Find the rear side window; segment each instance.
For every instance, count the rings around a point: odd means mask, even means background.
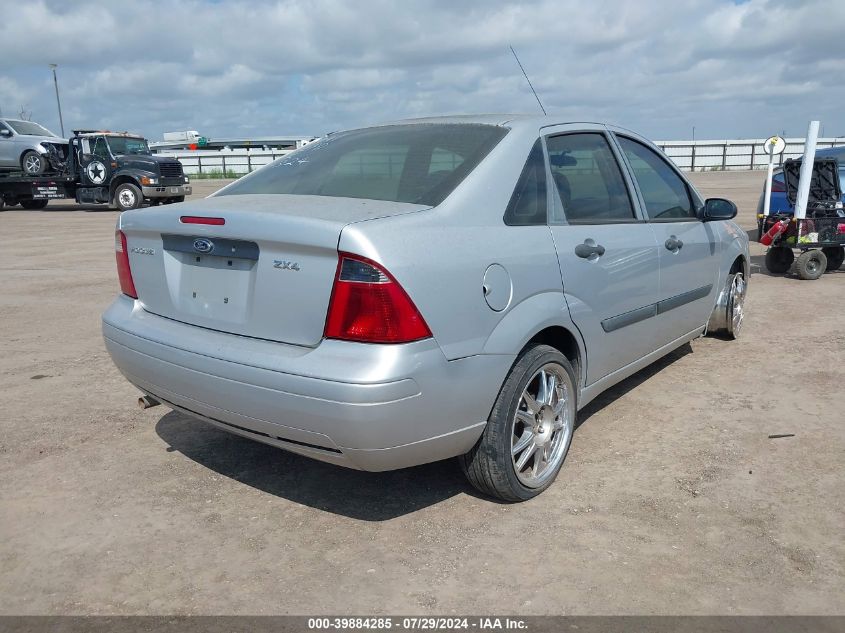
[[[576,133],[547,138],[547,145],[552,176],[562,204],[566,220],[571,223],[597,223],[635,221],[634,210],[618,163],[605,136],[600,133]]]
[[[422,204],[434,206],[443,201],[503,138],[507,130],[497,126],[478,124],[411,124],[378,127],[333,134],[292,153],[235,182],[218,195],[261,194],[287,194],[361,198]]]
[[[697,219],[686,184],[661,156],[641,143],[619,135],[618,140],[630,164],[644,201],[649,219],[667,221]]]
[[[547,195],[545,162],[540,139],[537,139],[529,154],[506,210],[504,219],[506,224],[511,226],[544,225],[547,221]]]

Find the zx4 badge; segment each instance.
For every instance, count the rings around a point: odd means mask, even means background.
[[[285,270],[299,271],[300,269],[298,262],[294,262],[281,260],[274,260],[274,268]]]

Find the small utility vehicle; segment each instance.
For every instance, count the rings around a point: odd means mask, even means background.
[[[761,243],[769,247],[764,261],[768,271],[775,274],[786,274],[794,263],[797,275],[802,279],[815,280],[825,273],[839,269],[845,259],[845,212],[841,198],[842,194],[838,173],[838,161],[833,158],[817,158],[813,165],[805,218],[795,218],[792,212],[780,212],[768,215],[758,215],[758,229]],[[785,161],[783,168],[787,198],[791,209],[795,208],[802,160],[790,160]],[[800,252],[795,258],[795,250]]]

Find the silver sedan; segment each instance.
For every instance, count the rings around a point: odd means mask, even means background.
[[[68,141],[60,138],[42,126],[32,121],[11,119],[0,119],[0,170],[20,170],[31,176],[36,176],[48,171],[51,166],[51,158],[63,160],[67,157]]]
[[[121,293],[103,316],[103,335],[113,361],[149,404],[161,403],[233,433],[333,464],[372,471],[395,469],[457,456],[470,481],[483,492],[510,501],[529,499],[552,485],[572,443],[577,412],[604,390],[690,340],[714,331],[729,339],[740,334],[750,261],[746,234],[732,221],[737,207],[723,199],[704,200],[678,169],[651,143],[628,130],[600,124],[566,123],[543,117],[479,116],[414,120],[332,134],[237,181],[207,199],[122,214],[117,225],[116,250]]]

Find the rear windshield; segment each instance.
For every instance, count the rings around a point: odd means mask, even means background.
[[[218,195],[263,194],[288,194],[359,198],[433,205],[441,203],[506,134],[507,130],[496,126],[476,124],[414,124],[378,127],[333,134],[283,157],[230,185]]]

